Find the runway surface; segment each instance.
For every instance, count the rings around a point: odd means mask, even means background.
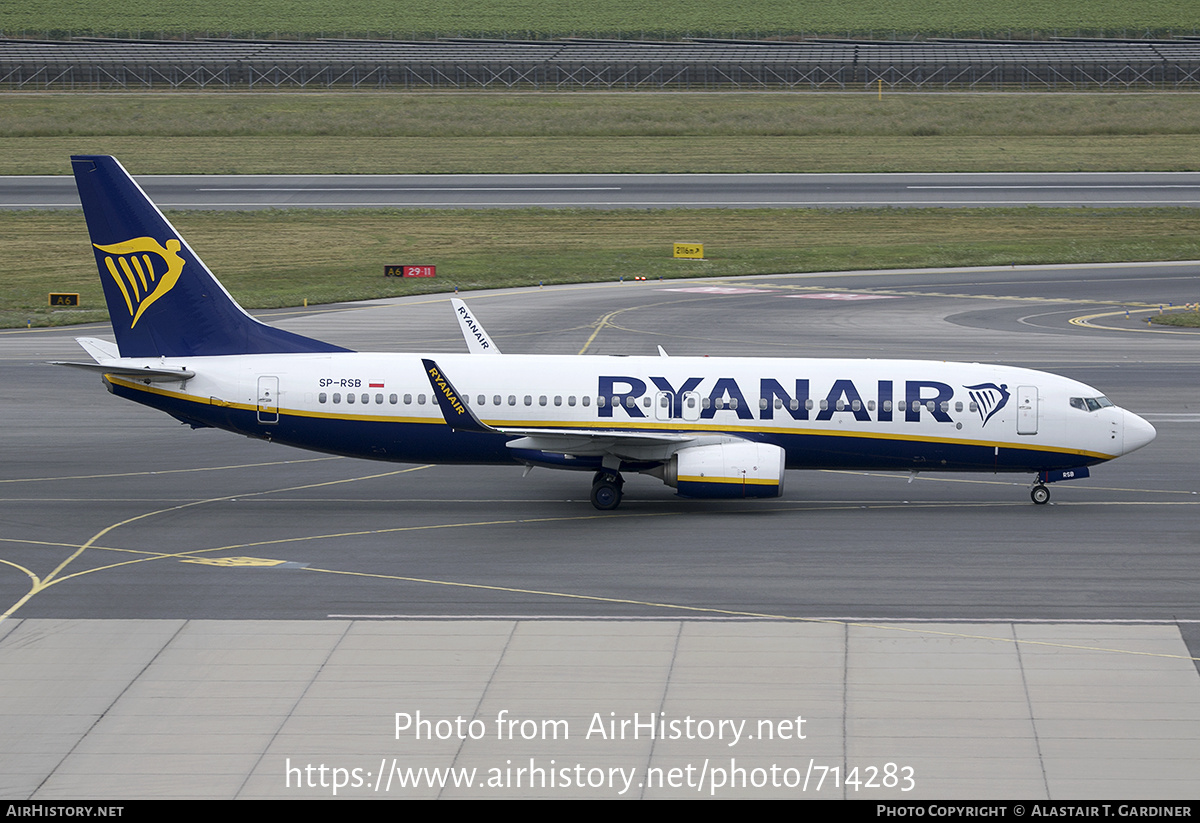
[[[98,631],[112,660],[127,660],[134,690],[95,698],[104,707],[182,688],[172,674],[159,687],[137,679],[163,661],[187,662],[178,677],[220,681],[221,637],[238,634],[247,663],[278,662],[251,680],[321,678],[294,659],[344,665],[347,637],[385,635],[379,653],[402,672],[348,677],[340,711],[295,700],[265,713],[299,735],[291,759],[398,746],[387,733],[392,713],[421,701],[448,717],[498,708],[487,696],[502,670],[525,699],[585,718],[626,707],[714,717],[781,716],[787,705],[816,706],[829,747],[799,746],[803,757],[920,759],[925,780],[911,797],[1195,797],[1200,684],[1192,659],[1200,651],[1199,542],[1200,335],[1148,327],[1143,320],[1158,304],[1200,297],[1200,263],[784,275],[715,281],[632,282],[471,294],[467,301],[505,353],[607,354],[742,355],[950,359],[1023,365],[1081,379],[1156,425],[1159,439],[1141,451],[1094,469],[1090,480],[1055,485],[1051,506],[1032,506],[1026,477],[789,472],[784,498],[754,503],[685,501],[651,478],[630,477],[620,511],[604,514],[591,509],[584,475],[499,467],[414,467],[333,459],[209,430],[191,431],[160,414],[106,395],[95,375],[47,367],[46,360],[77,358],[73,335],[109,336],[105,329],[0,331],[0,374],[4,377],[0,520],[0,658],[25,660],[21,701],[0,702],[6,727],[21,729],[30,707],[66,741],[0,790],[4,797],[68,797],[110,772],[71,753],[89,741],[127,751],[146,742],[134,728],[100,740],[90,726],[63,730],[33,650],[63,637],[59,660],[82,683],[104,662],[70,651]],[[464,351],[446,296],[272,312],[268,322],[362,351]],[[284,796],[282,751],[269,733],[239,775],[202,796]],[[397,649],[452,648],[462,661],[486,646],[477,683],[457,695],[444,660],[405,669]],[[716,673],[736,664],[728,646],[706,646],[697,619],[741,627],[733,647],[754,657],[736,691]],[[955,750],[1016,729],[1017,748],[955,779]],[[623,655],[650,626],[670,624],[648,669]],[[371,687],[370,731],[332,742]],[[1083,707],[1064,666],[1114,690]],[[833,664],[816,680],[779,667],[810,654]],[[115,784],[169,796],[180,784],[152,770],[153,780]],[[834,656],[822,656],[805,627],[833,627]],[[487,639],[497,632],[511,639],[533,631],[527,656]],[[609,682],[611,691],[571,703],[569,694],[586,682]],[[324,644],[260,641],[287,626]],[[329,729],[301,734],[291,724],[314,711]],[[1106,712],[1131,712],[1128,724],[1100,729]],[[1038,664],[1015,638],[1042,638]],[[696,742],[692,759],[731,752]],[[178,644],[194,632],[207,639],[185,654]],[[973,657],[999,642],[1014,656]],[[958,695],[946,703],[936,695],[952,680]],[[548,672],[558,679],[551,695],[537,685]],[[111,731],[110,708],[90,720]],[[887,647],[908,650],[893,658],[869,656]],[[582,618],[590,640],[572,639]]]
[[[198,209],[318,208],[485,208],[508,207],[663,208],[692,207],[766,208],[789,207],[860,207],[1073,206],[1106,207],[1200,205],[1200,173],[1107,173],[919,174],[734,174],[556,175],[316,175],[138,176],[138,181],[160,207]],[[0,177],[0,208],[74,208],[80,205],[70,176]],[[123,159],[136,173],[136,157]]]

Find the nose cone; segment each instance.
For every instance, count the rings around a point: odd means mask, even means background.
[[[1123,416],[1123,447],[1122,454],[1127,454],[1147,445],[1156,438],[1156,430],[1151,424],[1142,418],[1126,410],[1122,410]]]

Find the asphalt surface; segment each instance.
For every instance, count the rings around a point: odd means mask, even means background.
[[[138,176],[139,182],[159,207],[189,209],[324,208],[486,208],[509,207],[664,208],[689,207],[847,207],[1086,206],[1200,206],[1200,173],[921,174],[900,174],[446,175],[330,175]],[[0,177],[0,208],[75,208],[79,202],[71,176]],[[136,171],[136,158],[123,159]]]
[[[1200,637],[1200,481],[1194,467],[1200,441],[1200,335],[1146,326],[1159,301],[1181,303],[1200,294],[1200,263],[798,275],[708,281],[634,282],[473,294],[466,299],[505,353],[670,354],[887,357],[992,361],[1055,371],[1083,380],[1157,425],[1159,439],[1073,483],[1055,484],[1050,505],[1033,506],[1026,477],[790,472],[782,500],[714,503],[682,500],[653,478],[629,477],[621,510],[600,514],[589,505],[587,475],[510,467],[407,466],[323,457],[211,430],[193,431],[154,411],[108,396],[95,375],[45,364],[78,356],[73,335],[109,336],[102,328],[0,331],[0,726],[0,798],[29,801],[138,798],[519,797],[553,798],[802,797],[901,800],[1196,798]],[[446,296],[425,297],[267,313],[268,322],[360,350],[463,351]],[[616,733],[654,720],[680,723],[678,738]],[[480,737],[455,737],[454,722],[471,723]],[[716,738],[744,722],[745,736]]]
[[[0,333],[0,372],[4,379],[0,600],[6,609],[31,593],[30,580],[67,561],[53,585],[41,588],[17,610],[22,617],[119,618],[317,618],[372,615],[482,615],[661,616],[685,612],[942,620],[1200,620],[1197,555],[1200,335],[1152,330],[1143,321],[1152,304],[1200,295],[1200,274],[1194,264],[797,275],[724,281],[640,282],[478,294],[468,299],[503,352],[645,354],[661,343],[672,354],[924,358],[1006,363],[1061,373],[1088,383],[1158,426],[1159,439],[1146,449],[1094,469],[1089,480],[1055,485],[1051,506],[1033,507],[1025,476],[789,473],[783,499],[751,503],[686,501],[651,477],[630,477],[620,511],[603,515],[589,506],[587,476],[536,469],[527,478],[515,467],[412,467],[328,458],[210,430],[192,431],[159,413],[109,397],[93,374],[45,366],[47,360],[78,358],[71,336],[104,330],[12,330]],[[269,321],[358,350],[462,351],[446,297],[428,297],[273,313]],[[1103,329],[1071,323],[1087,315]],[[258,558],[234,568],[228,557]]]

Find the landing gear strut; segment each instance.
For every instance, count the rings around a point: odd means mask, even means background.
[[[1038,483],[1032,487],[1030,494],[1033,503],[1040,505],[1046,504],[1050,498],[1050,491],[1045,485]]]
[[[624,481],[619,472],[608,470],[601,470],[595,474],[591,491],[591,503],[597,510],[606,511],[617,509],[621,501]]]

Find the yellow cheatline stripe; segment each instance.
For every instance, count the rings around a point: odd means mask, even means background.
[[[766,485],[771,486],[778,485],[779,481],[775,479],[765,479],[749,478],[737,476],[733,477],[705,476],[678,476],[677,481],[682,482],[705,483],[733,484],[742,485]]]
[[[677,433],[684,436],[701,433],[719,433],[737,437],[756,434],[781,434],[803,436],[817,436],[997,448],[1071,455],[1106,460],[1116,459],[1117,455],[1080,449],[1072,449],[1017,442],[934,437],[899,433],[842,431],[810,428],[762,427],[739,429],[724,425],[692,423],[683,428],[677,423],[640,422],[621,423],[613,421],[558,421],[481,418],[482,423],[496,428],[545,429],[552,434],[561,430],[584,429],[593,430],[600,434],[611,429],[619,436],[645,431]],[[364,422],[380,422],[447,425],[443,417],[436,418],[341,414],[279,408],[280,415]],[[106,378],[130,389],[211,406],[209,399],[171,391],[126,380],[107,373]],[[228,402],[220,405],[254,412],[258,406]]]

